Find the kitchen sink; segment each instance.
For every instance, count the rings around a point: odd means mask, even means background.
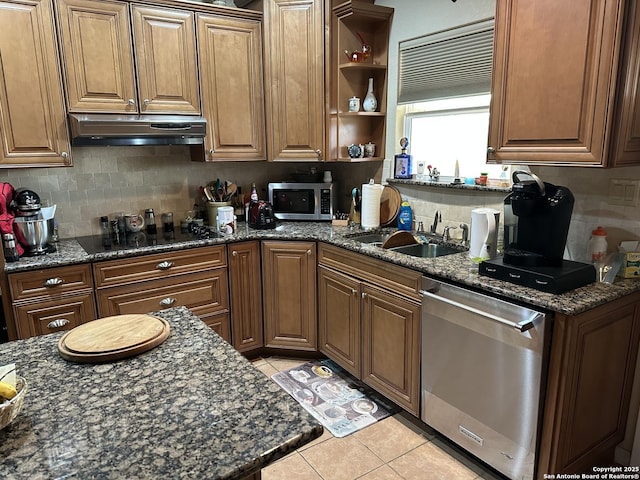
[[[370,244],[376,246],[381,246],[390,235],[391,234],[375,233],[370,234],[358,235],[349,238],[351,240],[358,241],[358,242]]]
[[[462,250],[448,245],[429,243],[417,244],[394,247],[389,250],[418,257],[431,258],[443,256],[461,252]]]

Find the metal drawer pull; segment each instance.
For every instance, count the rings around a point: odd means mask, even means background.
[[[176,299],[171,297],[168,297],[161,300],[160,303],[161,306],[170,306],[176,302],[177,301]]]
[[[445,297],[440,296],[431,292],[424,290],[420,290],[420,294],[424,296],[450,305],[457,308],[465,310],[472,313],[498,322],[521,332],[525,332],[534,326],[534,321],[539,317],[544,315],[537,313],[533,314],[530,318],[517,323],[499,316],[490,313],[470,306]]]
[[[156,268],[162,270],[167,270],[174,266],[176,264],[173,262],[165,261],[158,263]]]
[[[47,324],[47,327],[51,329],[64,327],[65,326],[70,323],[69,320],[65,319],[57,319],[52,321]]]
[[[64,283],[64,280],[58,277],[53,277],[55,278],[50,278],[44,281],[43,286],[49,288],[53,287],[58,286]]]
[[[234,250],[233,252],[232,250],[232,254],[234,257],[238,255],[238,252]]]

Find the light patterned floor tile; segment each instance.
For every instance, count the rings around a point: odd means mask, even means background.
[[[297,367],[304,364],[308,362],[309,360],[298,359],[294,358],[280,357],[268,357],[266,359],[269,364],[279,371],[285,371],[292,368]]]
[[[374,454],[354,437],[351,435],[344,438],[333,438],[303,451],[299,452],[307,461],[321,476],[325,480],[353,480],[382,466],[383,462]]]
[[[330,431],[326,428],[324,428],[324,431],[322,435],[316,439],[309,443],[299,448],[298,451],[303,451],[311,447],[328,440],[334,438],[334,437]]]
[[[261,475],[262,480],[323,480],[306,461],[299,453],[293,453],[262,470]]]
[[[270,377],[275,374],[279,371],[270,364],[265,362],[265,363],[259,365],[255,365],[258,370],[262,371],[266,376],[270,378]]]
[[[428,441],[415,426],[407,423],[403,422],[401,417],[392,416],[375,423],[362,430],[354,433],[353,435],[386,463],[412,450],[422,444]]]
[[[358,480],[404,480],[401,476],[387,465],[383,465],[383,466],[376,469],[358,478]]]
[[[408,453],[388,463],[388,465],[406,480],[448,480],[452,479],[461,480],[472,480],[478,477],[477,474],[439,448],[431,442],[427,442]]]

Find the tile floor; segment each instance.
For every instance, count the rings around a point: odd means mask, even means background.
[[[319,438],[271,465],[262,471],[262,480],[446,480],[501,479],[498,475],[489,471],[479,463],[461,453],[444,441],[432,430],[408,414],[399,413],[342,438],[335,438],[328,430]],[[308,361],[281,357],[255,358],[254,365],[269,377],[275,373],[295,367]]]

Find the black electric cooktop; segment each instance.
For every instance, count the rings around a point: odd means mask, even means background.
[[[125,251],[145,247],[168,245],[200,239],[213,238],[219,238],[220,235],[206,226],[193,229],[189,229],[192,231],[177,229],[172,232],[167,232],[160,230],[155,234],[147,234],[146,232],[128,233],[119,237],[118,239],[104,237],[100,235],[77,237],[76,239],[84,250],[89,254],[93,254],[106,252]]]

